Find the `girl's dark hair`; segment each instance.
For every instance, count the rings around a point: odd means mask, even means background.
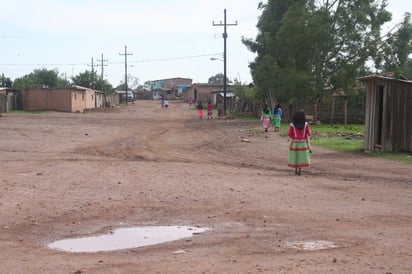
[[[303,129],[305,125],[306,120],[305,119],[305,113],[302,111],[298,111],[294,113],[292,121],[293,125],[298,129]]]
[[[281,108],[280,104],[276,104],[274,110],[275,115],[278,111],[280,107]]]
[[[268,107],[268,105],[265,105],[263,109],[263,112],[266,114],[270,113],[270,111]]]

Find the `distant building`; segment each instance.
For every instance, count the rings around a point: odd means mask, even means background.
[[[159,99],[163,96],[170,99],[177,98],[188,88],[192,85],[192,79],[186,78],[180,78],[176,77],[178,78],[171,78],[151,81],[150,85],[151,87],[151,91],[153,95],[153,99]]]
[[[221,84],[197,83],[194,83],[190,88],[185,91],[184,95],[184,99],[187,100],[191,99],[198,101],[206,102],[210,101],[213,105],[217,105],[219,102],[224,100],[224,96],[223,85]],[[228,85],[227,84],[226,98],[227,107],[229,110],[234,101],[234,95],[232,91],[232,86]]]

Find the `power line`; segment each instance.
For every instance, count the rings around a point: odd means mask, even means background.
[[[132,60],[128,62],[130,63],[137,63],[154,62],[169,61],[185,59],[190,59],[204,57],[217,56],[221,56],[222,52],[218,53],[213,53],[196,55],[186,56],[174,57],[154,58],[148,59]],[[2,66],[82,66],[89,65],[89,63],[48,63],[38,64],[34,63],[28,64],[29,63],[24,63],[22,64],[0,64]],[[125,62],[107,62],[107,64],[122,64]]]

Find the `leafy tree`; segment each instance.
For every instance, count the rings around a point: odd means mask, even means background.
[[[68,81],[62,78],[58,74],[58,69],[53,70],[41,69],[35,69],[33,72],[20,78],[15,79],[13,83],[13,88],[19,90],[23,90],[28,88],[45,87],[53,88],[56,87],[65,87],[71,84]]]
[[[103,91],[107,93],[112,91],[112,85],[105,80],[103,80],[99,77],[96,76],[95,72],[87,71],[86,69],[86,71],[77,75],[73,77],[72,78],[72,83],[75,85],[81,86],[83,87],[92,88],[94,83],[94,88],[97,90]]]
[[[10,88],[12,86],[12,82],[10,78],[4,76],[4,74],[2,74],[2,76],[0,78],[0,87],[6,87]]]
[[[390,72],[395,72],[396,76],[408,74],[410,61],[409,56],[412,52],[412,34],[411,13],[405,13],[404,19],[399,28],[393,33],[389,32],[387,35],[387,39],[383,41],[382,46],[379,53],[378,58],[375,58],[375,66],[379,69]]]
[[[385,10],[386,1],[358,0],[349,1],[345,0],[324,1],[306,0],[268,0],[267,4],[260,4],[262,14],[257,25],[259,33],[255,40],[243,39],[243,43],[253,52],[257,53],[256,59],[250,66],[254,81],[266,99],[276,97],[279,102],[287,104],[296,104],[297,99],[316,103],[321,99],[326,90],[342,88],[346,90],[352,87],[354,79],[357,73],[364,68],[368,58],[376,53],[380,40],[380,29],[383,24],[390,20],[391,14]]]
[[[410,80],[412,80],[412,59],[409,58],[408,61],[407,68],[405,73],[405,77]]]
[[[223,84],[224,80],[224,75],[223,73],[219,73],[213,76],[209,77],[208,82],[210,84]],[[226,76],[226,83],[228,84],[232,83]]]
[[[77,75],[73,77],[72,76],[72,81],[73,85],[76,85],[89,88],[93,86],[91,85],[96,81],[96,77],[95,73],[87,70],[86,71]]]
[[[256,97],[256,89],[254,85],[252,84],[247,85],[243,85],[239,82],[235,80],[234,87],[234,91],[235,95],[239,98],[239,103],[237,107],[237,110],[241,112],[245,112],[245,111],[253,113],[256,115],[257,104]]]
[[[128,82],[127,89],[130,90],[135,90],[138,88],[139,84],[139,78],[136,77],[131,74],[128,74],[127,81]],[[115,88],[118,90],[126,90],[125,81],[121,81],[119,85]]]

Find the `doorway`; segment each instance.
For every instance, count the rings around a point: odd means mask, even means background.
[[[374,144],[375,149],[379,149],[380,150],[382,146],[383,126],[383,112],[384,86],[380,85],[381,86],[377,86],[376,95],[376,117],[377,117],[375,126],[375,146]]]

